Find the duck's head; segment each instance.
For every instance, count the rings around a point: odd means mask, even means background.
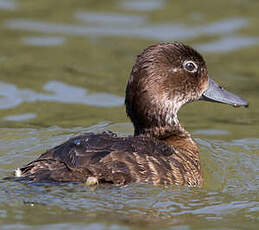
[[[159,138],[163,138],[178,132],[184,132],[177,119],[177,113],[183,104],[198,100],[204,100],[218,102],[236,106],[248,106],[247,101],[236,95],[225,90],[209,77],[205,61],[199,53],[192,48],[181,43],[176,42],[174,43],[163,43],[151,46],[147,48],[137,57],[136,62],[133,68],[127,85],[125,102],[127,113],[133,123],[135,130],[135,135],[143,134]]]

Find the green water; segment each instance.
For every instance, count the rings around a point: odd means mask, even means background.
[[[60,186],[23,184],[4,180],[0,180],[0,229],[87,229],[91,230],[108,229],[171,229],[175,230],[204,229],[258,229],[259,223],[258,169],[259,141],[259,69],[258,65],[259,59],[259,1],[253,0],[206,1],[126,0],[109,1],[63,0],[56,1],[46,0],[0,0],[0,178],[8,177],[14,169],[33,159],[46,150],[66,140],[71,136],[88,131],[98,132],[109,129],[123,135],[132,134],[132,127],[125,114],[123,103],[125,85],[136,56],[145,47],[156,42],[180,40],[197,48],[205,56],[211,76],[231,91],[247,99],[250,104],[248,109],[241,108],[237,109],[225,105],[202,102],[198,102],[186,105],[180,112],[179,117],[185,128],[190,130],[200,149],[203,173],[205,182],[203,189],[193,189],[181,187],[164,187],[136,184],[131,184],[125,187],[107,186],[90,187],[80,184],[65,184]]]

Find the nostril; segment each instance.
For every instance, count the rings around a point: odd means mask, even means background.
[[[221,86],[219,86],[220,91],[221,90],[223,90],[225,89]]]

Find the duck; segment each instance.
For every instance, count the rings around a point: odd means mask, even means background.
[[[125,104],[126,112],[134,127],[134,134],[126,137],[119,136],[111,131],[106,131],[102,133],[86,133],[76,136],[57,146],[48,150],[37,158],[24,166],[15,170],[15,177],[22,180],[40,183],[57,183],[76,182],[91,185],[104,184],[125,185],[129,183],[143,183],[157,185],[177,185],[193,187],[202,187],[203,181],[198,147],[188,131],[183,128],[178,119],[177,114],[180,108],[185,104],[196,101],[205,101],[222,103],[238,107],[242,106],[247,107],[249,103],[244,99],[226,90],[210,77],[203,57],[193,48],[180,42],[169,42],[152,45],[143,50],[137,57],[129,78],[126,89]]]

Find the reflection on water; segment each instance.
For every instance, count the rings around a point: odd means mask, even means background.
[[[13,107],[18,105],[24,102],[47,101],[51,101],[65,103],[83,104],[87,105],[108,107],[111,106],[121,106],[123,103],[123,98],[111,94],[105,93],[93,93],[89,94],[86,89],[78,87],[67,85],[65,83],[54,81],[50,81],[44,85],[43,89],[51,93],[38,93],[32,90],[26,89],[19,89],[14,85],[6,83],[0,82],[0,99],[0,109],[5,109]]]
[[[0,0],[0,10],[16,10],[17,6],[18,6],[18,2],[14,0]]]
[[[165,1],[163,0],[122,0],[121,2],[122,8],[127,9],[139,11],[147,11],[158,10],[163,9],[165,5]]]
[[[53,34],[61,34],[79,36],[114,36],[127,37],[129,36],[150,39],[163,40],[167,41],[180,39],[193,38],[203,35],[222,35],[232,33],[248,25],[248,20],[241,18],[232,18],[221,20],[220,21],[203,26],[189,26],[179,23],[171,23],[151,25],[147,23],[140,26],[131,24],[130,29],[123,25],[114,27],[112,23],[107,27],[108,21],[106,25],[97,25],[95,26],[91,25],[87,26],[79,25],[73,25],[42,22],[41,21],[19,18],[21,19],[9,19],[4,21],[5,26],[10,29],[39,32]],[[92,14],[94,17],[91,22],[102,22],[108,17],[107,13],[104,17],[99,14]],[[111,21],[113,14],[112,14],[109,17]],[[115,16],[115,22],[118,16]],[[87,18],[85,13],[84,18]],[[134,17],[133,21],[136,20]]]
[[[22,121],[35,118],[36,116],[36,114],[28,113],[25,114],[15,115],[13,115],[7,116],[3,118],[3,120],[12,121]]]
[[[93,23],[99,25],[103,25],[110,26],[114,27],[115,25],[117,26],[121,26],[134,27],[137,25],[144,25],[145,22],[146,24],[146,17],[142,16],[132,15],[120,14],[102,13],[88,12],[84,12],[80,11],[75,13],[75,18],[82,22],[87,23]]]
[[[65,42],[65,38],[61,37],[48,37],[44,36],[46,37],[24,37],[23,39],[23,43],[27,45],[40,46],[52,46],[63,45]]]
[[[240,49],[246,47],[255,45],[259,45],[259,37],[246,37],[237,36],[233,37],[228,37],[222,38],[214,42],[206,43],[198,45],[196,45],[196,48],[204,52],[229,52]]]
[[[214,136],[229,135],[230,133],[230,132],[226,130],[210,129],[203,129],[205,130],[199,129],[201,130],[196,130],[192,132],[192,134],[199,135],[204,135]]]

